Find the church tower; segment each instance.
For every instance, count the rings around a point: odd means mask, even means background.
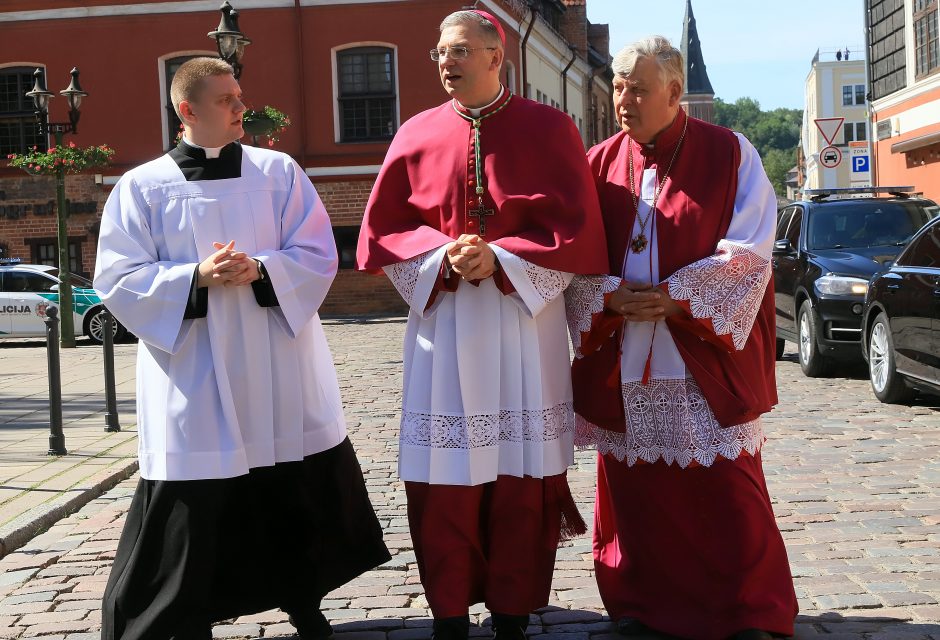
[[[691,0],[686,0],[686,6],[681,45],[681,51],[685,60],[686,70],[684,93],[680,103],[690,116],[709,122],[714,122],[714,92],[708,77],[692,8]]]

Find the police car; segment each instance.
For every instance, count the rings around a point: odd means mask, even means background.
[[[58,306],[59,298],[58,289],[60,282],[57,269],[52,266],[11,263],[0,264],[0,338],[44,336],[46,312],[51,307]],[[90,281],[72,273],[70,277],[73,288],[74,329],[76,337],[84,335],[97,344],[102,344],[104,323],[101,313],[103,306]],[[126,336],[126,331],[115,319],[113,333],[116,341]]]

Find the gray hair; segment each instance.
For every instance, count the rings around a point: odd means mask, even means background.
[[[485,18],[475,11],[465,10],[461,10],[452,13],[443,19],[440,25],[440,31],[442,32],[447,28],[459,26],[476,26],[480,31],[486,41],[496,46],[501,50],[504,48],[498,31],[491,21]]]
[[[685,68],[683,56],[680,50],[675,48],[668,39],[662,36],[649,36],[626,46],[617,53],[612,62],[612,68],[615,74],[624,78],[630,75],[639,59],[650,58],[656,60],[664,84],[668,84],[673,80],[679,83],[680,87],[685,87]]]

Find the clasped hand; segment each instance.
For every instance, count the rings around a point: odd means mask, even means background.
[[[465,280],[470,281],[482,280],[493,275],[497,269],[496,255],[491,247],[480,236],[471,234],[463,234],[455,241],[447,245],[445,258],[448,262],[452,270]]]
[[[628,321],[641,322],[656,322],[681,312],[681,307],[671,298],[667,292],[650,284],[646,284],[624,281],[617,290],[610,298],[607,304],[609,310],[621,315]]]
[[[212,242],[216,252],[200,263],[198,267],[198,280],[197,285],[201,287],[220,286],[237,286],[249,284],[260,278],[259,268],[256,261],[243,252],[234,250],[234,240],[226,244],[218,242]]]

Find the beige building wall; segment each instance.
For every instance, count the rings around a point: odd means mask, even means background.
[[[805,103],[803,127],[803,149],[806,160],[804,188],[846,188],[854,186],[870,186],[870,175],[852,173],[852,141],[864,141],[869,148],[871,137],[868,112],[865,60],[837,60],[834,52],[822,55],[820,60],[813,63],[805,84]],[[844,117],[844,123],[831,143],[842,153],[841,163],[835,168],[823,167],[819,155],[828,144],[815,123],[816,118],[833,118]]]
[[[564,88],[562,74],[571,59],[572,54],[566,43],[546,25],[538,21],[526,46],[528,58],[528,97],[564,111]],[[589,131],[587,113],[590,103],[590,95],[592,77],[589,66],[581,57],[577,57],[567,72],[565,79],[567,86],[567,111],[580,131],[583,143],[587,144]]]

